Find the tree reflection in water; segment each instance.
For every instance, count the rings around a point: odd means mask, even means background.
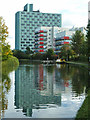
[[[74,92],[76,96],[80,96],[83,92],[84,94],[84,89],[87,85],[87,71],[85,71],[78,66],[66,64],[58,65],[46,65],[42,64],[32,65],[30,64],[28,65],[24,64],[26,65],[21,65],[16,72],[15,77],[16,75],[15,84],[15,103],[16,109],[18,109],[22,108],[25,116],[32,116],[32,110],[35,109],[47,109],[48,107],[48,103],[49,105],[51,104],[61,106],[61,95],[62,91],[68,90],[70,89],[66,89],[66,87],[70,88],[72,96],[72,98],[74,94],[72,93]]]
[[[61,74],[61,78],[64,80],[64,84],[67,88],[69,85],[68,79],[69,80],[73,81],[72,82],[72,91],[75,91],[76,95],[77,96],[83,93],[85,87],[86,89],[88,85],[88,70],[84,68],[82,68],[79,66],[75,65],[71,65],[67,64],[68,65],[61,65],[60,69],[59,70]]]
[[[58,65],[52,65],[34,64],[23,64],[21,65],[20,65],[15,74],[16,79],[15,80],[15,103],[16,109],[23,109],[23,111],[24,115],[28,116],[32,116],[33,109],[46,109],[50,107],[55,107],[55,105],[60,106],[61,106],[61,96],[62,91],[68,90],[64,88],[70,87],[71,92],[75,92],[76,97],[77,96],[80,96],[83,92],[85,87],[87,87],[87,80],[88,72],[78,66],[66,64]],[[2,94],[2,112],[4,116],[4,110],[7,109],[8,105],[8,101],[6,95],[9,91],[11,87],[11,81],[9,77],[9,73],[13,70],[13,67],[11,71],[11,68],[4,68],[3,66],[2,81],[2,92],[0,91]]]
[[[0,105],[0,120],[2,115],[2,119],[4,116],[4,111],[7,109],[8,105],[8,101],[6,96],[8,93],[11,87],[11,81],[9,75],[9,73],[16,69],[17,67],[18,66],[13,67],[13,66],[8,67],[10,66],[6,66],[2,64],[2,72],[0,69],[0,74],[2,74],[1,77],[2,75],[1,79],[1,83],[0,94],[1,98]]]

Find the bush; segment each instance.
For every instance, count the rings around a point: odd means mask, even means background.
[[[43,54],[39,53],[35,53],[37,54],[33,54],[31,59],[38,60],[42,60]]]
[[[30,57],[30,54],[27,54],[20,50],[13,50],[13,55],[19,59],[30,59],[31,55]]]
[[[17,69],[18,65],[19,67],[19,62],[17,58],[13,56],[9,57],[7,60],[3,61],[2,62],[2,72],[4,73],[5,71],[5,73],[10,71],[10,72],[16,69]]]
[[[80,57],[79,55],[79,61],[84,62],[88,62],[88,57],[86,56],[81,55]]]

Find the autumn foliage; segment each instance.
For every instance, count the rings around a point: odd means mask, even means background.
[[[8,28],[5,24],[5,22],[3,18],[1,16],[0,19],[0,58],[2,55],[2,60],[6,60],[11,54],[12,56],[12,51],[10,50],[10,46],[6,41],[7,38],[9,33],[8,32]]]

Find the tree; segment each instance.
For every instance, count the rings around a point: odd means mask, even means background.
[[[70,60],[69,59],[71,55],[72,56],[74,54],[75,54],[73,50],[72,49],[70,44],[66,44],[61,47],[61,51],[59,55],[59,57],[66,59]]]
[[[31,51],[29,47],[27,47],[26,50],[26,54],[32,54],[33,53],[32,49]]]
[[[9,56],[10,55],[12,55],[12,53],[10,49],[10,46],[7,42],[6,44],[6,40],[7,38],[9,33],[8,32],[8,28],[5,24],[5,22],[3,18],[1,16],[0,18],[0,55],[2,55],[2,60],[6,60]]]
[[[13,54],[11,50],[10,51],[10,46],[7,42],[7,44],[2,44],[2,60],[6,60],[9,56]]]
[[[5,24],[5,22],[3,18],[1,16],[0,18],[0,43],[5,44],[6,39],[8,36],[8,28]]]
[[[84,34],[79,30],[78,29],[72,37],[72,48],[78,56],[79,55],[80,55],[81,50],[80,52],[80,50],[84,40],[85,40]]]
[[[88,44],[87,40],[85,41],[83,41],[81,46],[80,49],[80,54],[84,56],[87,56],[88,52]]]
[[[47,50],[46,54],[47,58],[52,59],[52,57],[54,54],[54,50],[51,48]]]
[[[88,49],[88,53],[89,63],[90,61],[90,20],[87,26],[87,36],[86,34],[87,39]]]

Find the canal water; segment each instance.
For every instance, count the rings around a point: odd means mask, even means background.
[[[7,75],[9,76],[2,81],[5,81],[2,85],[3,85],[3,90],[2,88],[3,93],[2,104],[1,117],[4,118],[75,118],[77,112],[81,106],[85,98],[85,93],[87,85],[87,71],[79,66],[66,64],[37,64],[23,63],[25,64],[20,64],[20,65],[16,71],[12,71]],[[7,85],[5,87],[5,82],[7,83],[7,81],[9,81]]]

